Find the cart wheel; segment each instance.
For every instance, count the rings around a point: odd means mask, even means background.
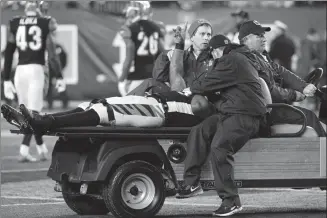
[[[164,180],[158,168],[151,164],[143,161],[131,161],[119,167],[111,177],[109,182],[104,186],[103,193],[103,198],[107,206],[115,217],[123,218],[126,217],[135,218],[154,217],[159,211],[163,205],[165,200],[165,193]]]
[[[105,215],[109,213],[109,211],[106,206],[104,202],[104,200],[96,199],[90,196],[77,194],[79,193],[72,192],[69,183],[63,183],[62,186],[62,193],[64,200],[69,208],[73,210],[75,212],[80,215]]]

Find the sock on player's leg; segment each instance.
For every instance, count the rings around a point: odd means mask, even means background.
[[[54,117],[53,124],[52,122],[51,128],[70,127],[89,126],[95,126],[99,125],[100,119],[99,115],[92,109],[86,111],[70,114],[59,116]]]

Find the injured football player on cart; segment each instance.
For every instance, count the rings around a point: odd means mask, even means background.
[[[100,125],[105,126],[138,127],[188,127],[196,125],[202,120],[196,113],[191,103],[192,97],[182,92],[170,91],[170,92],[150,94],[143,96],[135,96],[113,97],[102,99],[95,99],[90,102],[81,103],[78,107],[72,110],[68,111],[42,115],[33,113],[23,104],[20,105],[20,111],[6,104],[1,105],[1,111],[5,119],[10,123],[19,128],[21,132],[37,133],[42,135],[49,131],[59,128],[66,127],[96,126]]]

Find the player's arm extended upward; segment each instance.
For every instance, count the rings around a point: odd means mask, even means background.
[[[62,76],[62,68],[60,62],[59,56],[56,53],[55,38],[55,31],[57,28],[57,24],[54,18],[52,18],[49,23],[49,26],[50,32],[48,35],[46,42],[46,46],[48,53],[48,61],[51,66],[56,74],[56,78],[60,79],[64,78]]]
[[[187,27],[187,23],[186,23],[183,30],[179,25],[174,31],[175,31],[174,41],[176,45],[171,58],[171,62],[169,72],[169,76],[171,88],[172,91],[181,91],[185,89],[186,88],[186,84],[184,78],[183,79],[184,73],[184,60],[183,62],[184,54],[184,47],[185,41],[184,43]]]
[[[14,35],[11,30],[10,27],[10,25],[8,25],[8,37],[5,51],[4,66],[3,72],[4,80],[6,81],[10,80],[10,76],[12,65],[14,53],[16,49],[16,43]]]
[[[135,56],[135,45],[132,40],[131,37],[131,32],[128,27],[124,27],[122,31],[120,33],[122,36],[124,40],[126,47],[126,57],[124,61],[122,69],[122,73],[118,80],[120,81],[118,82],[122,82],[127,78],[129,71],[130,68]]]

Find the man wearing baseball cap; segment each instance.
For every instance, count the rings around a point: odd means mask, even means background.
[[[219,34],[212,37],[209,43],[210,48],[212,49],[211,53],[214,59],[216,59],[220,58],[223,54],[225,47],[231,44],[231,41],[225,36],[221,34]]]
[[[270,31],[270,27],[263,27],[258,21],[253,20],[242,23],[239,36],[240,44],[245,45],[246,48],[251,51],[244,53],[257,68],[260,77],[265,80],[271,92],[273,103],[284,103],[291,104],[296,101],[297,102],[304,100],[308,96],[313,96],[317,88],[312,84],[308,83],[287,69],[271,60],[266,51],[266,43],[265,32]],[[270,118],[274,124],[282,123],[295,124],[301,124],[303,121],[301,117],[295,112],[282,108],[271,110]],[[307,121],[307,125],[315,129],[315,130],[320,137],[325,137],[326,133],[317,116],[310,110],[296,106],[296,108],[302,111],[306,115]],[[287,85],[287,88],[283,87],[281,83]]]
[[[265,34],[265,32],[268,32],[272,29],[269,27],[263,27],[259,22],[255,20],[251,20],[243,23],[240,28],[238,39],[241,40],[245,37],[251,34],[259,36]]]
[[[258,134],[259,127],[265,125],[264,121],[267,110],[265,97],[261,91],[261,87],[256,69],[253,65],[243,53],[252,53],[246,46],[235,45],[234,49],[229,49],[233,44],[222,35],[217,35],[212,38],[209,44],[213,49],[223,49],[223,56],[219,58],[213,69],[206,74],[202,79],[193,83],[189,90],[191,94],[206,95],[220,93],[217,99],[212,101],[216,110],[214,114],[192,128],[187,140],[187,154],[184,164],[184,174],[183,176],[185,184],[181,187],[176,196],[178,198],[187,198],[196,196],[203,193],[203,191],[200,183],[201,171],[208,158],[210,158],[214,177],[216,190],[222,202],[218,209],[213,212],[213,216],[230,216],[242,210],[242,207],[238,190],[234,182],[233,168],[234,162],[233,155],[243,147],[249,139]]]

